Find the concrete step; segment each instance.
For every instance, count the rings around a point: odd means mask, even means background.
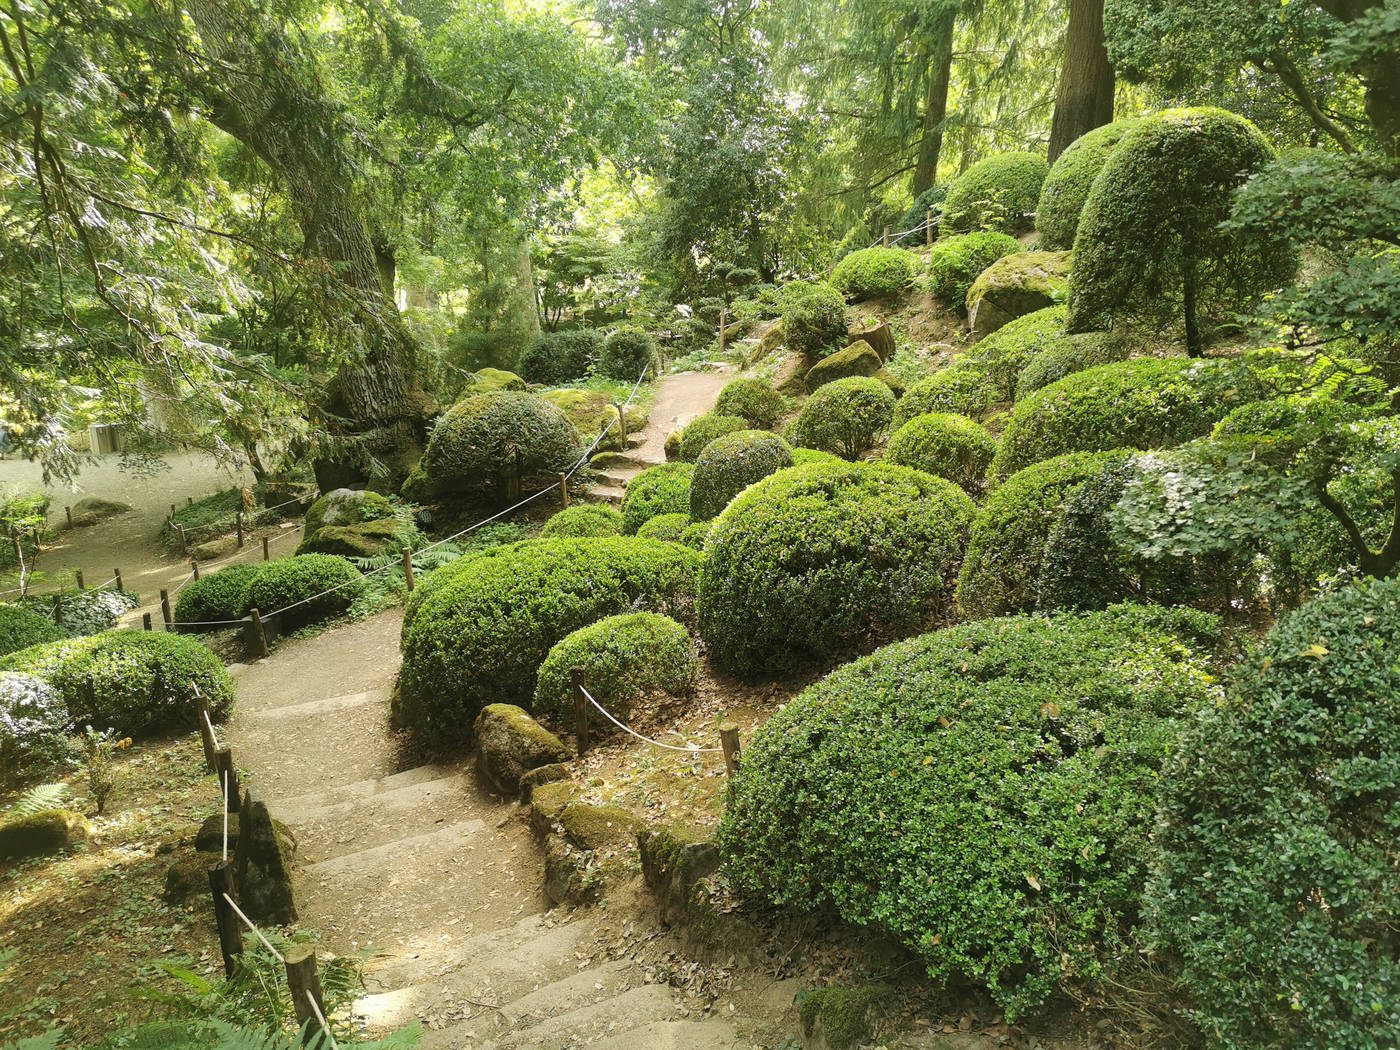
[[[654,1021],[641,1027],[587,1044],[590,1050],[724,1050],[741,1045],[737,1031],[729,1022],[716,1019],[707,1019],[700,1021]]]
[[[268,804],[278,818],[289,824],[300,819],[313,819],[318,811],[330,809],[348,802],[362,801],[393,796],[408,789],[421,789],[450,778],[456,779],[459,771],[455,766],[430,764],[382,777],[363,780],[317,792],[271,799]]]
[[[573,961],[575,950],[588,938],[588,926],[558,919],[554,913],[528,915],[509,925],[498,927],[445,943],[391,965],[378,965],[365,974],[366,987],[371,991],[388,992],[420,983],[431,984],[474,965],[484,965],[502,954],[526,956],[538,950],[549,953],[551,957],[567,957]]]
[[[348,711],[367,706],[387,705],[390,697],[388,690],[377,689],[316,700],[291,703],[281,706],[249,711],[244,717],[249,720],[263,722],[292,719],[302,722],[308,719],[324,716],[339,716]]]
[[[641,985],[597,1003],[570,1009],[530,1026],[506,1032],[485,1042],[477,1042],[472,1025],[456,1026],[427,1034],[420,1044],[424,1050],[567,1050],[581,1043],[633,1031],[657,1020],[671,1020],[676,1013],[673,995],[668,987],[657,985]]]

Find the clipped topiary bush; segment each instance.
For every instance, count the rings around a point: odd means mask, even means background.
[[[533,712],[573,726],[571,671],[576,666],[584,669],[585,686],[598,702],[619,720],[626,722],[636,701],[648,693],[658,692],[681,697],[694,690],[699,666],[690,637],[684,626],[666,616],[643,612],[610,616],[570,633],[551,648],[538,671]],[[612,729],[611,723],[590,706],[590,723],[600,728]]]
[[[961,360],[961,364],[975,364],[984,369],[991,383],[994,403],[1014,400],[1021,373],[1040,352],[1059,344],[1064,338],[1065,306],[1050,306],[1014,319],[972,346]]]
[[[692,462],[674,461],[648,468],[629,481],[621,509],[624,534],[635,534],[641,526],[651,519],[664,514],[679,513],[689,515],[689,494],[694,468]]]
[[[1126,335],[1115,332],[1093,332],[1077,335],[1063,335],[1042,345],[1026,364],[1016,382],[1014,396],[1017,401],[1025,399],[1039,390],[1067,376],[1102,365],[1128,360],[1138,348],[1138,344]]]
[[[890,464],[811,465],[782,471],[754,485],[736,498],[716,521],[705,544],[706,561],[697,602],[700,632],[720,665],[741,674],[776,671],[827,661],[874,641],[921,629],[937,615],[975,514],[971,500],[951,482]]]
[[[856,376],[834,381],[819,388],[804,405],[796,424],[800,444],[854,460],[863,452],[872,447],[877,439],[888,427],[893,417],[896,399],[887,385],[877,378]]]
[[[985,985],[1009,1019],[1040,1006],[1068,983],[1080,985],[1111,969],[1116,950],[1137,920],[1163,756],[1190,714],[1216,699],[1206,659],[1174,637],[1184,623],[1194,633],[1218,636],[1219,625],[1201,614],[1120,607],[1104,613],[1056,618],[1020,617],[965,624],[892,645],[833,672],[774,715],[751,741],[731,788],[717,840],[731,884],[781,905],[805,909],[834,908],[843,920],[895,939],[915,954],[938,983],[970,979]]]
[[[783,286],[780,294],[781,320],[785,343],[788,349],[809,359],[817,359],[846,346],[847,328],[845,301],[840,292],[828,283],[794,281]]]
[[[816,465],[828,465],[835,466],[842,465],[845,461],[838,456],[820,450],[795,446],[792,451],[795,466],[802,467]]]
[[[1127,452],[1071,453],[1036,464],[1014,475],[992,493],[976,518],[958,579],[957,602],[964,617],[973,619],[1034,610],[1046,543],[1067,502],[1087,480],[1097,475],[1109,462],[1126,457]]]
[[[756,378],[740,378],[727,384],[717,398],[714,411],[719,415],[736,416],[745,420],[750,426],[760,429],[770,429],[775,425],[785,409],[785,398],[767,382]]]
[[[141,736],[164,731],[191,731],[198,728],[198,712],[194,701],[196,685],[214,714],[221,717],[233,707],[233,685],[220,660],[196,640],[172,633],[121,631],[35,646],[0,658],[0,671],[16,671],[37,677],[53,687],[74,723],[113,728],[121,735]]]
[[[697,460],[690,487],[690,517],[697,522],[714,518],[741,492],[750,485],[773,473],[794,465],[791,447],[780,437],[763,430],[744,430],[723,436],[710,443]]]
[[[1165,766],[1156,837],[1156,860],[1147,895],[1146,917],[1161,954],[1180,963],[1182,981],[1190,996],[1190,1013],[1212,1046],[1312,1050],[1391,1046],[1400,1027],[1400,967],[1395,920],[1400,908],[1400,714],[1400,581],[1365,581],[1316,599],[1282,620],[1232,681],[1230,702],[1204,708]]]
[[[950,186],[943,207],[943,229],[957,234],[986,228],[1014,235],[1030,228],[1048,166],[1043,158],[1035,154],[1014,152],[991,156],[973,165],[956,178]]]
[[[280,611],[283,631],[343,613],[363,589],[363,578],[353,564],[341,557],[321,554],[306,554],[265,563],[250,584],[248,594],[249,608],[257,608],[264,618]]]
[[[946,197],[948,187],[942,183],[931,187],[918,195],[899,221],[899,231],[915,230],[923,226],[929,219],[929,211],[934,212],[934,220],[937,221],[940,206]],[[904,239],[901,243],[905,248],[913,248],[922,246],[924,242],[923,234]]]
[[[66,633],[49,618],[37,612],[15,604],[0,604],[0,656],[42,643],[59,640],[66,637]]]
[[[259,564],[232,564],[189,583],[178,594],[173,613],[176,622],[183,625],[216,623],[222,626],[227,626],[245,616],[251,606],[250,595],[253,582],[263,571],[264,566]]]
[[[909,252],[895,248],[872,247],[850,253],[837,263],[831,275],[831,284],[846,297],[858,300],[875,297],[892,297],[900,294],[910,283],[917,268],[917,262]]]
[[[1082,212],[1093,183],[1122,137],[1138,123],[1135,119],[1126,119],[1101,126],[1086,133],[1069,145],[1050,168],[1042,186],[1036,211],[1035,229],[1041,247],[1048,250],[1062,250],[1072,248]]]
[[[554,514],[541,529],[540,536],[544,538],[583,538],[621,535],[623,526],[622,516],[616,508],[602,504],[576,504]]]
[[[644,609],[688,620],[701,559],[698,553],[682,545],[619,537],[615,538],[542,540],[502,547],[453,563],[431,574],[420,598],[407,609],[402,634],[403,665],[399,682],[398,719],[427,739],[449,742],[467,739],[478,711],[489,702],[528,704],[535,693],[536,673],[552,647],[569,634],[607,616]]]
[[[655,340],[641,329],[626,326],[611,333],[604,342],[598,360],[596,370],[599,374],[620,380],[635,381],[641,376],[644,367],[656,365],[657,351]]]
[[[932,413],[911,419],[892,436],[886,451],[886,459],[892,463],[913,468],[954,482],[974,496],[982,490],[987,469],[996,451],[996,442],[982,426],[960,415]]]
[[[683,542],[683,536],[691,523],[689,517],[682,513],[669,513],[654,517],[644,523],[636,532],[638,538],[655,540],[665,542]]]
[[[895,426],[901,426],[917,416],[933,413],[953,413],[973,418],[983,415],[998,399],[995,381],[985,368],[964,358],[953,365],[914,383],[897,403],[893,420]]]
[[[703,550],[705,544],[712,527],[714,521],[706,521],[702,522],[694,522],[686,526],[681,538],[682,543],[696,550]]]
[[[694,463],[708,444],[717,438],[730,433],[750,429],[746,420],[739,416],[722,415],[716,411],[699,416],[686,426],[681,434],[679,445],[679,460]]]
[[[523,352],[519,361],[518,374],[528,382],[549,385],[570,381],[586,376],[603,353],[604,342],[602,334],[592,329],[581,329],[538,333]]]
[[[1002,257],[1021,251],[1021,245],[1014,237],[998,232],[978,232],[947,237],[937,241],[931,250],[927,271],[929,291],[948,305],[959,311],[964,310],[968,292],[982,271]]]
[[[994,477],[1006,477],[1032,464],[1068,452],[1126,448],[1149,449],[1174,446],[1209,433],[1215,424],[1237,405],[1260,398],[1263,389],[1248,367],[1237,361],[1142,358],[1101,366],[1065,377],[1016,404],[991,469]]]

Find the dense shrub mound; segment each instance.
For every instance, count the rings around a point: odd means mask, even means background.
[[[674,513],[689,514],[689,497],[694,464],[676,460],[646,469],[628,482],[626,493],[621,509],[624,534],[633,534],[650,519],[661,515]]]
[[[966,541],[974,510],[971,500],[951,482],[888,463],[801,467],[782,471],[756,484],[734,500],[715,523],[705,544],[706,560],[697,603],[700,631],[720,665],[740,673],[776,671],[829,660],[870,642],[921,629],[938,611]]]
[[[1107,124],[1089,131],[1066,148],[1051,167],[1041,188],[1036,214],[1035,229],[1041,247],[1048,250],[1071,249],[1078,228],[1080,215],[1089,196],[1091,186],[1122,137],[1137,124],[1136,120],[1128,119]]]
[[[892,436],[885,455],[889,462],[917,469],[954,482],[970,494],[979,493],[983,488],[986,471],[996,451],[996,442],[982,426],[960,415],[935,413],[916,417],[905,424]]]
[[[67,637],[65,632],[47,617],[35,611],[13,604],[0,604],[0,656],[41,643],[55,641]]]
[[[0,788],[7,790],[14,786],[17,779],[33,774],[43,775],[54,765],[70,757],[66,741],[70,726],[70,716],[58,692],[47,682],[32,674],[9,670],[0,670]]]
[[[221,716],[233,707],[233,685],[220,660],[196,640],[172,633],[121,631],[35,646],[0,658],[0,671],[17,671],[37,677],[53,687],[75,723],[116,729],[119,734],[137,736],[166,731],[189,731],[199,728],[194,689],[196,684],[214,714]]]
[[[847,338],[846,306],[844,296],[828,283],[793,281],[783,286],[780,297],[782,331],[787,348],[809,359],[820,358],[845,346]]]
[[[1009,235],[1022,232],[1030,227],[1048,167],[1043,157],[1028,153],[1006,153],[989,157],[971,166],[951,184],[943,208],[943,229],[956,233],[993,228]]]
[[[540,533],[542,538],[582,538],[621,535],[623,520],[619,511],[613,507],[601,504],[576,504],[555,514],[545,523]]]
[[[321,620],[344,612],[363,589],[363,580],[358,570],[346,559],[334,555],[306,554],[266,563],[250,583],[247,600],[250,608],[257,608],[263,616],[282,610],[281,623],[284,630]]]
[[[251,606],[250,595],[253,582],[263,571],[263,565],[251,564],[232,564],[189,583],[179,592],[173,613],[175,621],[181,624],[224,623],[237,620],[246,615]]]
[[[755,378],[740,378],[726,385],[717,398],[714,411],[720,415],[741,417],[752,427],[760,429],[772,429],[785,409],[784,397],[766,381]]]
[[[690,517],[697,521],[707,520],[719,514],[736,495],[752,484],[773,473],[794,465],[791,448],[782,438],[763,430],[745,430],[726,435],[711,442],[697,460],[690,487]]]
[[[833,672],[780,711],[755,735],[733,784],[719,838],[729,878],[739,888],[800,909],[833,906],[843,919],[894,938],[913,951],[938,981],[968,978],[984,983],[1010,1017],[1044,1003],[1065,982],[1081,983],[1101,972],[1138,912],[1160,765],[1186,716],[1214,697],[1205,660],[1172,635],[1179,623],[1210,638],[1219,625],[1204,614],[1118,607],[1103,613],[1056,618],[1017,617],[966,624],[890,646]]]
[[[687,695],[695,686],[698,664],[689,634],[683,626],[668,617],[653,613],[633,613],[610,616],[573,632],[552,647],[539,669],[535,693],[534,714],[551,716],[557,723],[574,726],[571,680],[572,667],[584,669],[585,686],[593,697],[616,718],[626,722],[636,700],[653,691],[675,696]],[[590,705],[590,723],[611,730],[611,724]]]
[[[947,185],[941,184],[929,188],[918,195],[899,221],[899,231],[915,230],[923,226],[929,219],[929,211],[933,211],[935,220],[947,193]],[[900,243],[907,249],[920,247],[925,243],[924,235],[920,233],[906,238]]]
[[[953,366],[943,369],[912,384],[896,404],[893,422],[898,428],[917,416],[933,413],[953,413],[971,417],[981,416],[997,401],[995,383],[986,369],[974,362],[964,363],[965,359]]]
[[[852,460],[873,446],[878,437],[890,426],[897,400],[888,385],[875,377],[853,376],[825,384],[809,397],[796,422],[798,443]]]
[[[654,517],[644,523],[636,532],[637,538],[656,540],[666,542],[683,542],[684,535],[691,522],[688,516],[682,513],[669,513]]]
[[[1147,918],[1161,945],[1182,963],[1182,978],[1194,1001],[1194,1016],[1213,1047],[1313,1050],[1391,1046],[1400,1027],[1400,938],[1394,920],[1400,909],[1400,661],[1400,581],[1366,581],[1320,598],[1283,619],[1232,683],[1230,703],[1205,708],[1168,763],[1156,838],[1158,857],[1148,893]]]
[[[686,526],[681,538],[682,543],[696,550],[703,550],[707,539],[713,525],[713,521],[706,521],[702,522],[693,522]]]
[[[527,382],[550,385],[585,377],[603,352],[604,342],[602,334],[592,329],[543,332],[536,335],[521,355],[517,372]]]
[[[910,283],[917,268],[917,261],[909,252],[895,248],[873,247],[853,252],[840,260],[832,271],[831,282],[843,295],[856,300],[875,297],[891,297],[900,294]]]
[[[744,430],[750,429],[748,422],[740,416],[723,415],[716,411],[699,416],[686,426],[681,434],[678,459],[687,462],[695,462],[710,442],[724,435]]]
[[[1109,462],[1126,457],[1126,452],[1102,453],[1073,453],[1038,463],[1012,476],[991,494],[974,523],[958,580],[957,601],[963,616],[974,619],[1034,609],[1046,543],[1067,502],[1089,478],[1095,477]]]
[[[987,231],[946,237],[937,242],[931,250],[928,266],[929,290],[946,304],[961,312],[964,308],[968,292],[982,271],[1004,256],[1021,251],[1021,245],[1014,237],[1001,233]]]
[[[402,633],[403,665],[399,682],[399,718],[426,739],[449,742],[468,738],[477,713],[486,704],[500,702],[528,705],[534,694],[537,671],[552,646],[571,633],[606,616],[637,610],[654,611],[688,620],[701,559],[698,553],[682,545],[619,537],[533,541],[500,548],[450,565],[431,574],[420,598],[407,608]]]
[[[596,370],[601,375],[621,380],[634,381],[640,376],[644,367],[656,364],[657,350],[655,342],[650,335],[637,328],[619,328],[608,336],[602,347]]]
[[[1100,366],[1065,377],[1018,403],[1002,436],[991,473],[1003,478],[1032,464],[1071,451],[1097,451],[1121,447],[1148,449],[1173,446],[1210,432],[1215,423],[1240,404],[1261,397],[1262,386],[1246,366],[1235,361],[1143,358]]]
[[[1014,400],[1021,374],[1039,354],[1063,341],[1066,310],[1064,306],[1052,306],[1032,312],[1012,320],[970,348],[962,361],[978,365],[985,370],[992,385],[993,402]]]
[[[1076,335],[1063,335],[1042,345],[1021,371],[1015,387],[1014,398],[1019,401],[1067,376],[1102,365],[1127,360],[1141,350],[1141,345],[1123,333],[1115,332],[1092,332]]]

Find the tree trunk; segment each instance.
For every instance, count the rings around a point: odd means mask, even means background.
[[[916,167],[910,189],[916,197],[935,184],[943,139],[942,124],[946,116],[952,62],[955,19],[951,6],[940,17],[935,27],[928,71],[928,80],[921,121],[922,132]]]
[[[1363,72],[1363,77],[1366,83],[1365,108],[1368,117],[1376,131],[1381,147],[1389,156],[1400,157],[1400,59],[1387,63],[1378,63],[1371,69]]]
[[[1071,0],[1064,52],[1048,149],[1048,161],[1052,164],[1068,145],[1087,132],[1113,121],[1115,74],[1106,52],[1103,27],[1104,0]]]
[[[1185,337],[1187,353],[1190,358],[1198,358],[1202,356],[1202,343],[1197,315],[1197,277],[1194,264],[1189,257],[1183,262],[1183,298]]]

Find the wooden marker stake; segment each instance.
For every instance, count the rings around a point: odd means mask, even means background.
[[[207,766],[210,772],[217,772],[218,766],[218,758],[217,745],[213,733],[210,713],[206,700],[195,685],[196,705],[202,744]]]
[[[887,248],[890,246],[890,227],[886,225],[883,229],[882,238],[882,247]]]
[[[114,571],[114,582],[117,590],[124,590],[123,577],[120,568],[116,568]]]
[[[71,506],[66,506],[65,510],[67,521],[67,525],[69,529],[74,528],[74,525]]]
[[[196,582],[200,577],[200,573],[198,561],[191,559],[192,574],[193,578]]]
[[[148,612],[143,614],[142,619],[143,631],[152,631],[152,619],[151,614]]]
[[[928,208],[926,218],[926,246],[931,248],[934,242],[934,209]]]
[[[738,727],[733,725],[725,725],[720,728],[721,746],[724,756],[728,776],[732,777],[737,773],[742,754]]]
[[[209,868],[209,880],[214,903],[215,915],[219,934],[220,946],[227,977],[233,975],[237,959],[243,952],[242,932],[239,921],[225,895],[231,898],[235,897],[233,868],[229,861],[222,860]]]
[[[414,571],[412,559],[412,551],[410,547],[404,546],[401,551],[403,565],[408,592],[412,592],[415,587]]]
[[[575,721],[577,754],[581,757],[585,755],[589,746],[588,709],[588,701],[584,691],[584,670],[580,667],[573,667],[571,671],[571,675]]]
[[[237,547],[240,549],[244,547],[245,540],[244,533],[244,517],[242,509],[237,512],[236,519]]]
[[[181,523],[175,526],[179,538],[181,554],[188,555],[188,549],[185,528]]]

